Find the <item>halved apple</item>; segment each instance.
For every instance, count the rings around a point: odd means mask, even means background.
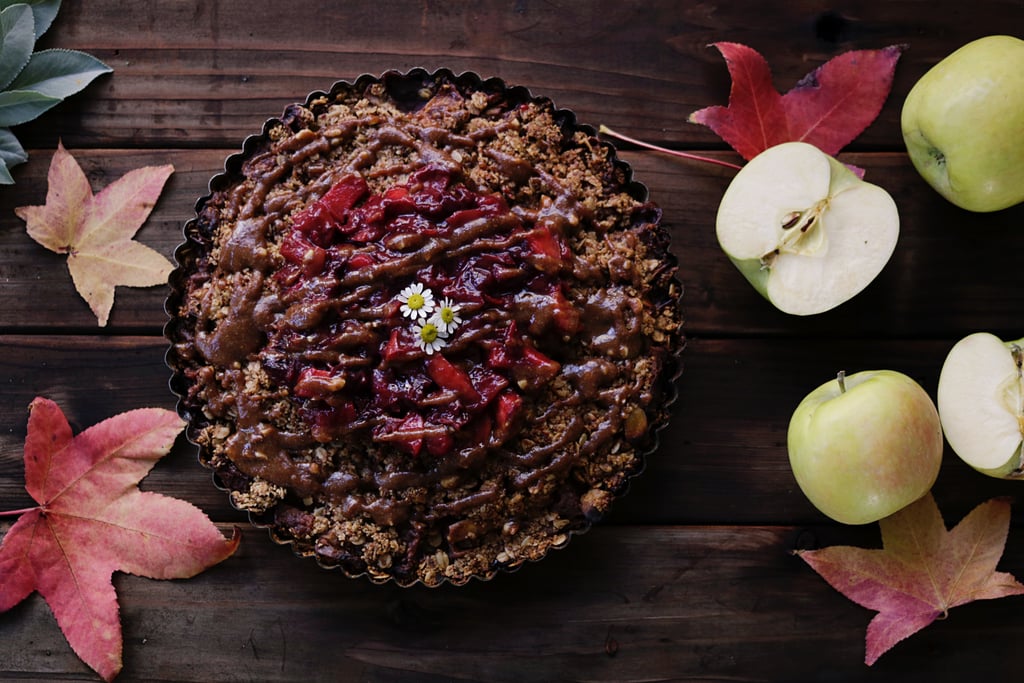
[[[1012,342],[1004,342],[994,334],[979,332],[967,336],[956,343],[949,352],[941,370],[937,392],[937,401],[941,424],[947,440],[956,454],[970,466],[990,476],[1002,478],[1020,478],[1024,473],[1024,455],[1021,450],[1024,439],[1024,378],[1021,373],[1024,362],[1024,339]]]
[[[716,225],[718,241],[727,255],[759,292],[781,311],[796,315],[809,315],[824,312],[852,298],[877,277],[892,255],[899,235],[899,215],[894,201],[885,190],[862,180],[843,164],[812,145],[800,142],[788,142],[769,148],[740,169],[721,199]]]

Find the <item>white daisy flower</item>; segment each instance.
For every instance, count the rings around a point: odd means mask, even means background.
[[[446,338],[448,335],[432,322],[426,322],[419,325],[416,332],[415,339],[417,346],[429,355],[430,355],[444,347],[447,343]]]
[[[450,334],[463,322],[459,314],[461,310],[461,306],[452,302],[449,298],[445,297],[435,311],[430,320],[438,329],[446,334]]]
[[[403,289],[396,298],[402,303],[400,310],[403,315],[413,320],[425,320],[435,309],[435,304],[433,294],[430,290],[424,287],[422,283],[415,283]]]

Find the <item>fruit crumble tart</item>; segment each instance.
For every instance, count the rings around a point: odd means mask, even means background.
[[[298,553],[350,574],[408,584],[464,583],[540,558],[601,517],[641,467],[667,417],[682,343],[679,282],[660,214],[611,147],[546,100],[492,79],[417,71],[343,83],[289,107],[232,157],[188,225],[172,282],[169,362],[191,438],[235,505]]]

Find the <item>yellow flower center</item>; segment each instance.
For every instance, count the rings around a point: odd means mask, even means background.
[[[449,307],[446,307],[441,310],[440,315],[441,320],[447,324],[449,324],[453,322],[455,315],[455,313],[453,309]]]
[[[420,336],[423,341],[428,344],[433,343],[438,337],[438,329],[432,324],[427,323],[420,330]]]
[[[422,295],[418,293],[414,293],[409,296],[407,301],[407,305],[410,309],[414,310],[418,310],[423,307],[425,303],[425,299]]]

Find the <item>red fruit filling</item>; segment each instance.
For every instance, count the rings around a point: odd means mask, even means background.
[[[499,194],[475,192],[442,167],[429,166],[413,174],[407,182],[374,195],[360,175],[346,176],[293,218],[292,227],[280,243],[281,269],[275,274],[286,310],[272,326],[261,359],[265,372],[289,390],[314,438],[323,442],[359,434],[413,456],[437,458],[499,446],[518,431],[526,400],[547,385],[559,372],[558,349],[581,329],[580,316],[565,287],[573,274],[573,256],[566,233],[572,225],[548,210],[530,216],[513,213]],[[444,300],[457,308],[462,322],[443,336],[441,349],[424,349],[417,324],[402,313],[399,293],[414,282],[429,289],[437,306]]]

